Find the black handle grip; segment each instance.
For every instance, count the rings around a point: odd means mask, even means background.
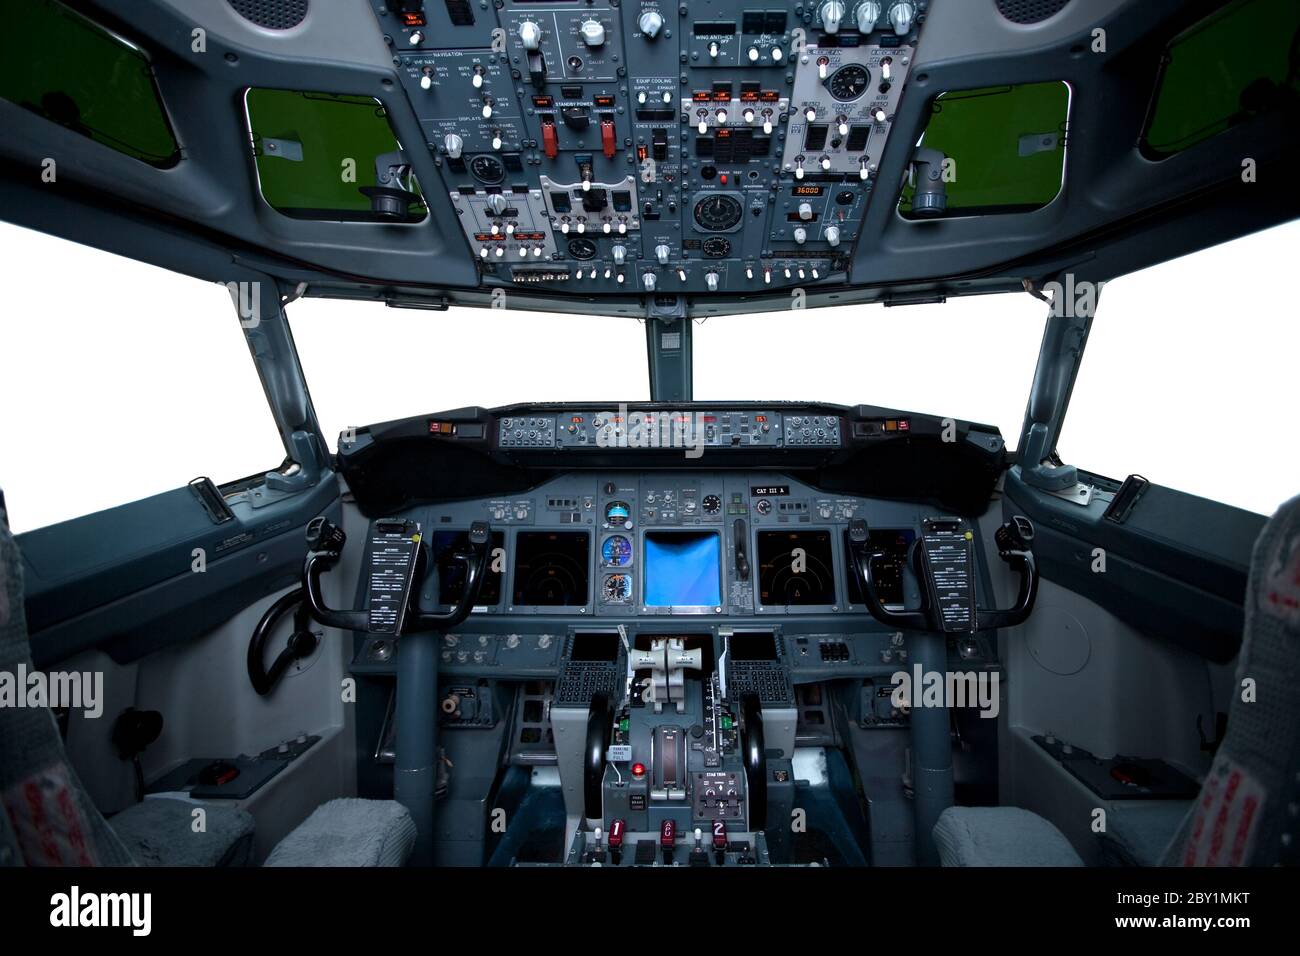
[[[314,551],[309,553],[304,564],[302,588],[306,605],[312,618],[323,625],[344,630],[367,631],[369,623],[367,612],[354,610],[337,610],[326,606],[321,587],[321,578],[324,572],[332,569],[342,555],[334,551]]]
[[[601,819],[603,814],[603,785],[606,750],[612,725],[612,712],[608,696],[602,692],[592,695],[589,711],[584,759],[584,811],[587,819]]]
[[[289,666],[296,660],[307,656],[315,650],[317,638],[310,628],[310,616],[301,587],[284,595],[271,605],[258,622],[250,638],[247,654],[247,670],[254,689],[261,696],[268,696]],[[294,612],[294,628],[286,645],[268,669],[264,666],[264,643],[282,617],[292,608]]]
[[[866,520],[853,518],[849,525],[849,541],[852,561],[862,587],[863,599],[868,612],[879,621],[890,627],[902,630],[930,630],[929,616],[922,611],[894,611],[886,608],[880,600],[875,589],[871,564],[873,559],[884,555],[870,548],[870,535]]]
[[[748,790],[750,826],[754,831],[766,829],[767,808],[767,769],[761,705],[757,694],[747,693],[742,696],[741,705],[743,724],[743,754]]]
[[[472,524],[468,534],[469,550],[452,554],[452,559],[466,565],[465,585],[459,602],[444,612],[432,612],[416,611],[407,630],[447,630],[458,625],[468,617],[476,603],[486,574],[491,554],[491,531],[487,522],[477,521]]]
[[[1038,577],[1035,559],[1031,549],[1034,533],[1033,522],[1022,516],[1016,516],[995,533],[995,542],[999,549],[999,556],[1021,574],[1019,591],[1015,605],[1009,609],[980,609],[976,612],[973,630],[982,631],[1013,627],[1025,621],[1033,609],[1038,587]],[[865,520],[853,519],[849,526],[849,539],[852,562],[862,584],[864,603],[873,617],[888,626],[902,630],[925,631],[943,631],[941,622],[932,619],[931,609],[927,607],[913,611],[892,611],[884,607],[877,595],[872,577],[871,560],[881,554],[871,549],[869,531]]]

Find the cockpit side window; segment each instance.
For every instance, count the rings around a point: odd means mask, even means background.
[[[1290,104],[1293,110],[1300,101],[1300,5],[1293,0],[1237,0],[1178,35],[1165,52],[1163,69],[1142,146],[1154,158],[1166,158],[1189,148],[1255,116]]]
[[[157,167],[173,166],[181,152],[163,105],[149,60],[140,49],[55,0],[29,0],[7,5],[4,26],[0,33],[0,97],[113,149]]]
[[[1296,440],[1296,355],[1300,353],[1300,324],[1278,278],[1292,272],[1300,231],[1300,220],[1112,280],[1101,294],[1056,449],[1064,462],[1118,481],[1135,472],[1151,482],[1266,515],[1295,493],[1300,479],[1300,445]]]
[[[228,288],[11,225],[0,224],[5,300],[4,322],[0,322],[0,356],[23,374],[0,374],[0,479],[12,529],[18,534],[176,489],[203,475],[220,484],[280,468],[287,457]]]
[[[944,156],[943,179],[947,196],[946,217],[1030,212],[1050,204],[1061,191],[1065,169],[1071,88],[1061,81],[948,92],[936,97],[931,106],[931,116],[920,146],[937,150]],[[906,220],[924,217],[913,210],[914,182],[905,183],[898,208]],[[936,218],[932,209],[924,218]]]
[[[383,163],[385,174],[401,150],[381,101],[370,97],[253,88],[246,92],[246,108],[260,190],[267,203],[283,215],[298,219],[344,221],[376,221],[371,199],[361,188],[375,186],[377,164]],[[427,214],[418,183],[412,175],[398,185],[411,196],[401,221],[418,222]]]

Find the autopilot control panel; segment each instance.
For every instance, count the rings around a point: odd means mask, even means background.
[[[877,181],[929,0],[826,0],[792,4],[759,0],[696,0],[689,5],[653,0],[376,0],[373,5],[403,83],[443,180],[432,188],[446,189],[485,283],[613,293],[728,293],[840,283],[870,201],[895,202],[899,184]]]

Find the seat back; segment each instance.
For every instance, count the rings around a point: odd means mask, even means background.
[[[1245,626],[1226,734],[1193,806],[1164,855],[1163,865],[1208,866],[1268,866],[1300,862],[1297,844],[1300,839],[1300,500],[1300,496],[1284,504],[1268,523],[1256,543],[1251,562],[1245,607]]]
[[[47,706],[29,706],[28,679],[33,673],[25,616],[21,557],[0,504],[0,808],[0,865],[132,865],[131,857],[94,806],[68,761],[54,717]]]

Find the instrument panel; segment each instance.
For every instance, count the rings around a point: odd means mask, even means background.
[[[424,188],[445,190],[462,224],[467,248],[488,285],[528,284],[562,291],[579,284],[586,293],[729,293],[840,282],[868,204],[879,186],[884,203],[896,200],[897,185],[876,182],[929,0],[829,0],[804,4],[711,0],[671,6],[660,0],[621,3],[567,0],[501,0],[491,5],[454,0],[374,0],[376,14],[443,181]]]
[[[560,616],[654,620],[864,615],[861,592],[848,559],[847,523],[865,517],[885,557],[877,561],[875,575],[884,603],[898,607],[918,594],[904,568],[923,519],[916,505],[827,493],[782,475],[760,472],[664,472],[572,473],[547,482],[527,494],[422,506],[377,523],[404,520],[428,542],[437,574],[428,576],[421,599],[424,607],[446,606],[458,596],[464,580],[450,555],[464,547],[466,530],[473,521],[487,520],[493,529],[493,560],[474,615],[519,617]]]

